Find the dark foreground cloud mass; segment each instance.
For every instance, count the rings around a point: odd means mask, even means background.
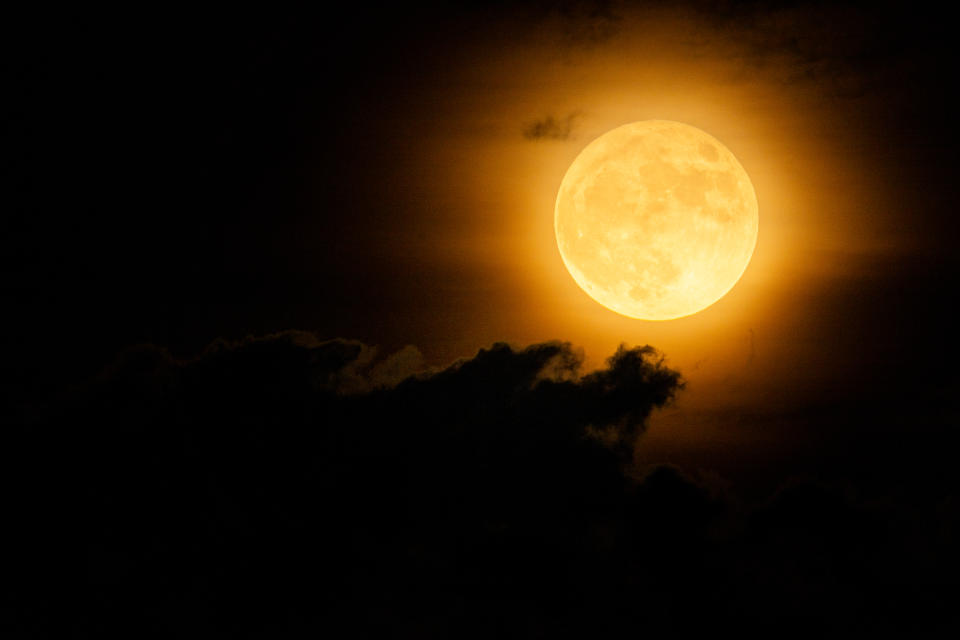
[[[957,506],[944,500],[920,513],[811,484],[789,486],[764,505],[746,508],[721,491],[672,467],[632,470],[629,456],[652,411],[670,401],[683,382],[650,347],[619,349],[599,372],[583,373],[580,354],[567,343],[544,343],[517,350],[501,343],[444,369],[426,370],[412,347],[384,359],[359,341],[320,341],[310,334],[289,332],[238,343],[216,342],[193,360],[178,361],[156,346],[128,350],[103,375],[23,430],[6,432],[6,511],[16,535],[4,553],[4,619],[18,637],[181,637],[200,634],[215,637],[478,637],[609,637],[630,632],[748,628],[774,633],[783,628],[864,630],[939,626],[949,623],[958,563],[953,544]]]

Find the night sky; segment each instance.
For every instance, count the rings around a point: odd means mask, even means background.
[[[4,21],[5,140],[3,236],[3,500],[10,542],[4,546],[2,622],[16,638],[189,637],[610,637],[647,631],[944,631],[957,627],[960,590],[956,302],[960,136],[954,22],[933,3],[531,2],[316,6],[310,9],[23,12]],[[624,123],[651,119],[679,120],[710,133],[732,150],[753,180],[761,212],[758,245],[743,278],[722,300],[694,315],[661,323],[631,319],[600,306],[577,286],[560,259],[552,225],[557,188],[569,164],[592,139]]]

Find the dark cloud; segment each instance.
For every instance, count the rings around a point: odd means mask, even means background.
[[[549,114],[543,118],[527,123],[523,129],[523,136],[529,140],[567,140],[571,138],[575,126],[581,117],[581,112],[573,112],[563,117],[555,117]]]
[[[588,48],[604,43],[617,35],[621,29],[622,17],[616,7],[617,3],[601,0],[585,1],[584,0],[551,3],[551,11],[558,19],[563,44],[569,47]]]
[[[379,624],[410,633],[429,616],[451,616],[458,598],[479,604],[491,562],[506,572],[540,533],[551,530],[565,539],[584,529],[583,514],[604,505],[627,481],[621,469],[652,410],[669,402],[682,383],[650,347],[618,350],[603,370],[582,373],[582,356],[568,344],[556,342],[515,349],[501,343],[441,370],[424,369],[417,351],[409,347],[387,357],[356,341],[321,341],[307,332],[287,332],[238,342],[216,341],[195,358],[180,361],[162,348],[145,345],[125,351],[100,377],[73,393],[28,432],[8,433],[7,452],[18,452],[5,468],[30,497],[16,510],[30,524],[19,538],[16,566],[4,583],[17,607],[17,624],[56,636],[58,620],[79,634],[105,629],[154,628],[159,637],[196,625],[228,632],[329,624],[339,608],[345,617],[374,621],[384,606],[391,613]],[[395,598],[442,598],[433,613],[417,604],[403,620]],[[521,568],[522,584],[541,579],[534,562]],[[588,435],[588,427],[614,434],[611,447]],[[77,560],[85,564],[74,572],[64,569]],[[562,553],[557,539],[549,554]],[[549,558],[537,552],[536,564]]]
[[[914,11],[896,3],[882,3],[876,6],[855,2],[824,3],[817,0],[772,3],[752,2],[691,2],[691,6],[723,37],[733,43],[749,69],[765,68],[774,72],[786,83],[814,83],[836,97],[855,98],[879,92],[906,92],[905,84],[925,82],[941,75],[949,39],[943,22],[944,16],[929,7]]]
[[[915,504],[872,498],[808,482],[794,483],[761,505],[743,505],[717,478],[664,465],[634,470],[629,455],[652,410],[669,402],[683,382],[650,347],[619,349],[598,372],[582,372],[582,356],[567,343],[550,342],[517,349],[500,343],[443,369],[425,369],[412,347],[384,357],[360,341],[320,341],[311,333],[289,332],[236,342],[218,341],[194,358],[180,361],[158,346],[129,349],[97,379],[76,392],[29,430],[5,432],[6,509],[15,533],[4,562],[5,618],[20,634],[46,638],[137,631],[140,637],[171,637],[201,628],[218,635],[287,636],[296,632],[358,637],[491,637],[508,628],[515,637],[619,637],[627,630],[777,629],[786,622],[793,628],[895,629],[930,628],[952,619],[949,594],[956,584],[957,556],[951,549],[958,511],[948,496]]]

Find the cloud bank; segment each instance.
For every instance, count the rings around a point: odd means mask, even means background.
[[[498,343],[446,368],[429,369],[412,346],[385,357],[360,341],[322,341],[307,332],[289,332],[232,343],[219,340],[194,359],[179,361],[157,346],[132,349],[18,440],[7,434],[7,510],[15,535],[2,584],[7,617],[22,636],[61,637],[133,632],[140,637],[176,637],[204,629],[217,635],[275,637],[331,633],[338,637],[621,637],[626,630],[702,632],[722,626],[775,630],[788,621],[793,629],[908,627],[917,620],[939,621],[950,615],[949,580],[956,575],[956,555],[944,555],[951,541],[923,537],[952,523],[956,509],[940,504],[930,528],[906,509],[858,503],[842,492],[806,484],[790,487],[759,507],[746,508],[712,485],[669,465],[633,472],[629,457],[653,410],[670,402],[684,382],[651,347],[620,348],[599,371],[583,372],[581,354],[567,342],[549,342],[520,349]]]

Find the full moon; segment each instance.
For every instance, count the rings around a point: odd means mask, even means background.
[[[569,272],[582,289],[596,301],[615,312],[634,318],[648,320],[667,320],[695,314],[722,298],[737,283],[752,257],[758,234],[758,204],[752,183],[738,160],[721,142],[695,127],[674,121],[650,120],[623,125],[602,135],[586,146],[568,169],[560,185],[555,208],[555,232],[560,253]]]

